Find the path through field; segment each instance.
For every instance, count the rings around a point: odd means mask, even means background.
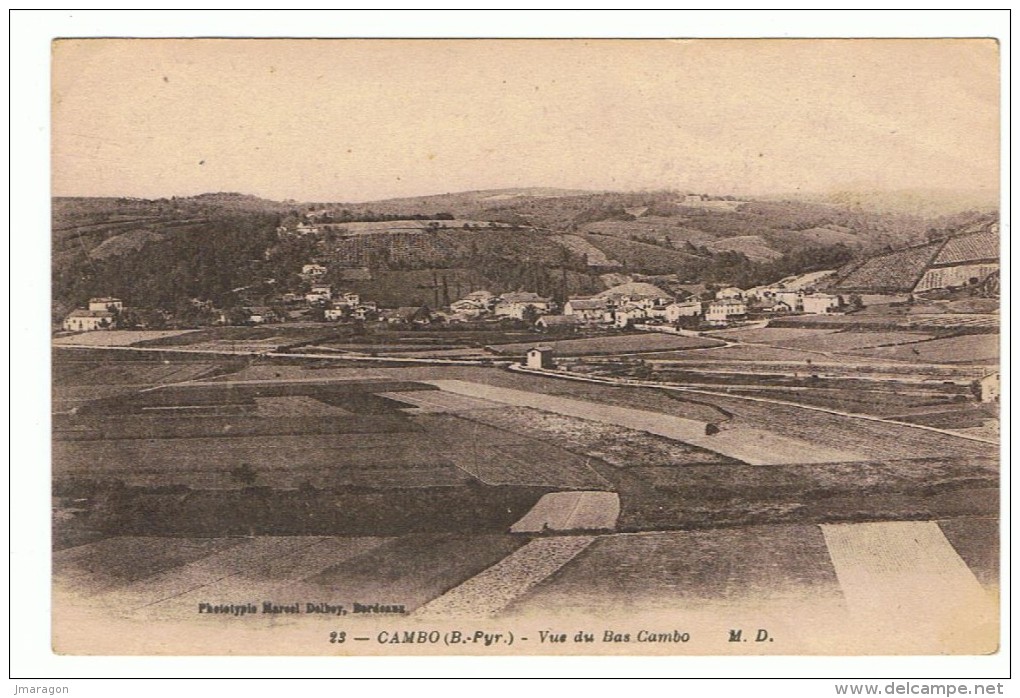
[[[544,495],[529,512],[511,527],[511,532],[518,533],[553,531],[611,530],[615,528],[620,510],[619,494],[613,492],[589,491],[557,492]]]
[[[727,429],[709,437],[705,433],[705,422],[654,412],[562,397],[554,395],[517,390],[458,380],[432,380],[427,382],[447,392],[523,407],[527,407],[638,430],[691,444],[755,465],[791,463],[811,463],[844,462],[867,459],[857,453],[830,448],[802,440],[782,436],[765,430],[747,427]]]
[[[446,619],[466,616],[471,617],[491,616],[501,611],[514,600],[551,575],[569,562],[595,540],[595,536],[558,536],[534,540],[484,571],[421,607],[412,615],[422,618]]]

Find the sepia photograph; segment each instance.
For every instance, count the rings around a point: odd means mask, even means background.
[[[51,631],[57,655],[598,655],[729,656],[990,655],[1000,650],[1000,44],[994,39],[544,39],[58,38],[51,42]]]

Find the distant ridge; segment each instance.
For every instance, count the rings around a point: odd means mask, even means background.
[[[923,188],[894,190],[887,191],[863,188],[847,188],[823,192],[810,193],[804,192],[762,197],[771,200],[796,200],[882,213],[902,214],[927,218],[953,214],[968,211],[996,211],[1000,206],[999,193],[976,190],[927,189]]]

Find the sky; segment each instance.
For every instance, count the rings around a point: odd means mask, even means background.
[[[52,46],[52,194],[59,196],[129,196],[155,198],[229,190],[279,200],[351,202],[471,190],[532,186],[606,190],[675,189],[701,193],[757,195],[852,190],[947,189],[994,192],[999,188],[999,48],[993,40],[243,40],[56,40]]]

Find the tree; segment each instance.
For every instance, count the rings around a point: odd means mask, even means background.
[[[527,305],[522,312],[522,320],[528,325],[532,327],[542,314],[539,311],[535,306]]]
[[[442,278],[442,303],[443,307],[448,307],[451,303],[447,279],[445,273]]]

